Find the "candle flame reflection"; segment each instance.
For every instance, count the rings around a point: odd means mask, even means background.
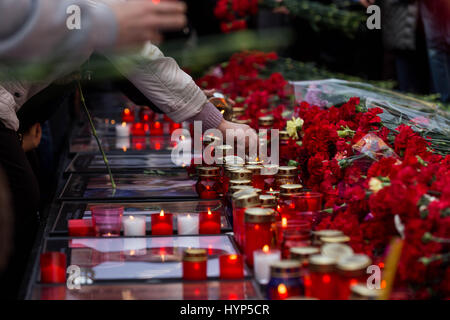
[[[286,294],[287,293],[287,289],[285,285],[283,284],[279,284],[278,286],[278,290],[277,288],[279,294],[282,295]]]

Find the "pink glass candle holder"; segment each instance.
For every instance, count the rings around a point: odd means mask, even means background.
[[[201,212],[199,218],[199,233],[202,234],[220,234],[221,228],[221,217],[220,212],[215,211],[211,211],[209,208],[207,212]]]
[[[92,220],[96,236],[107,237],[115,237],[120,235],[121,228],[122,222],[122,218],[124,209],[122,206],[104,205],[99,205],[91,207],[92,216]]]
[[[229,255],[223,255],[219,257],[220,275],[220,279],[239,279],[243,278],[244,274],[244,264],[242,255],[233,254]]]
[[[173,233],[173,214],[169,213],[165,213],[163,209],[159,214],[152,214],[151,217],[151,231],[152,235],[172,235]]]
[[[56,252],[48,252],[41,254],[40,259],[41,283],[66,283],[66,256],[64,253]]]

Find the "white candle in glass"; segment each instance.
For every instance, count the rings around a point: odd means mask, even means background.
[[[127,236],[145,236],[146,234],[146,224],[145,217],[141,217],[129,216],[130,217],[126,217],[123,219],[123,223],[124,235]]]
[[[183,235],[194,235],[199,234],[199,215],[197,214],[179,214],[181,215],[177,215],[177,226],[178,234]]]
[[[128,137],[130,134],[130,126],[126,122],[122,122],[122,124],[118,124],[115,126],[116,132],[116,136],[119,137]]]
[[[267,284],[270,279],[270,265],[273,263],[281,260],[281,254],[280,250],[276,249],[270,249],[267,244],[262,250],[258,250],[254,251],[254,272],[256,280],[261,284]]]

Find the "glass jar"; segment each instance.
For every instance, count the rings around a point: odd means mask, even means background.
[[[337,295],[337,285],[336,264],[336,260],[330,257],[323,255],[311,255],[309,261],[309,268],[311,280],[311,296],[321,300],[332,300],[336,299]]]
[[[235,239],[238,245],[242,248],[244,243],[243,241],[244,235],[245,210],[248,208],[256,207],[260,205],[259,195],[253,192],[252,193],[243,195],[237,197],[233,197],[233,230]]]
[[[280,187],[280,197],[278,201],[278,204],[280,208],[280,213],[282,218],[285,217],[289,220],[293,218],[297,212],[295,200],[292,198],[302,190],[303,186],[299,184],[286,184],[281,186]]]
[[[276,196],[265,194],[261,195],[260,194],[261,206],[261,207],[265,208],[269,208],[275,210],[276,210],[277,206],[277,200]]]
[[[290,159],[288,159],[288,155],[290,154],[289,149],[289,143],[290,137],[287,131],[279,131],[279,149],[280,163],[284,164],[288,162]]]
[[[253,252],[262,248],[266,245],[271,245],[273,236],[272,228],[271,227],[275,212],[271,209],[254,207],[256,208],[249,208],[245,210],[245,231],[243,239],[244,243],[244,253],[247,264],[251,267],[253,267]]]
[[[351,292],[351,287],[359,282],[366,283],[368,274],[367,276],[366,269],[371,263],[371,259],[367,255],[361,254],[356,254],[354,255],[340,259],[337,264],[338,282],[338,299],[343,300],[349,299]]]
[[[220,175],[219,177],[220,167],[198,167],[198,180],[196,184],[196,190],[198,194],[201,199],[217,199],[221,197],[223,193],[222,185],[220,181]]]
[[[252,175],[252,179],[251,177],[253,187],[258,188],[264,190],[265,183],[264,182],[264,176],[261,175],[261,172],[263,168],[263,166],[259,165],[247,165],[246,168],[247,170],[251,171]]]
[[[344,235],[342,231],[338,230],[326,229],[321,229],[323,230],[318,230],[313,232],[313,245],[317,245],[319,246],[321,245],[320,240],[321,237],[325,237],[329,238],[334,237],[339,237]]]
[[[282,258],[287,259],[289,258],[291,248],[296,247],[303,247],[310,246],[311,243],[310,238],[310,234],[311,234],[309,230],[295,229],[287,229],[282,231],[283,235],[283,240],[281,246],[282,254]]]
[[[224,193],[225,195],[228,191],[229,187],[229,182],[231,179],[231,172],[239,170],[243,169],[241,168],[243,167],[235,166],[224,166],[224,173],[222,179]]]
[[[310,297],[311,295],[311,278],[309,270],[309,258],[313,255],[320,254],[320,249],[316,247],[307,246],[305,247],[294,247],[290,249],[290,259],[295,260],[300,262],[301,266],[300,273],[300,277],[303,283],[304,295]]]
[[[264,187],[262,188],[264,191],[275,190],[275,191],[279,190],[276,186],[275,182],[276,180],[276,175],[278,171],[279,166],[274,164],[266,164],[268,165],[263,165],[263,167],[261,171],[262,178],[264,182]]]
[[[290,297],[299,296],[303,295],[302,289],[302,285],[300,277],[300,269],[301,265],[298,261],[286,260],[281,260],[283,261],[276,262],[271,265],[271,278],[267,286],[267,296],[269,300],[284,300]]]
[[[245,108],[243,107],[234,107],[232,108],[233,114],[233,118],[238,118],[244,115],[245,115]]]
[[[342,236],[332,237],[320,237],[319,244],[322,245],[331,243],[335,243],[348,244],[350,241],[350,237],[343,235]]]
[[[205,249],[187,249],[184,251],[182,268],[183,272],[183,280],[207,280],[207,254]]]

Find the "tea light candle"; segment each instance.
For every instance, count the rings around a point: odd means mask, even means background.
[[[134,113],[128,108],[125,108],[122,113],[122,121],[125,122],[129,123],[133,123],[135,119]]]
[[[145,136],[146,134],[145,128],[143,123],[137,122],[139,123],[135,123],[132,125],[131,132],[134,136]]]
[[[120,149],[124,151],[125,153],[129,148],[130,150],[130,141],[129,137],[118,137],[116,140],[116,149]]]
[[[268,283],[270,279],[270,265],[273,263],[281,260],[281,254],[280,250],[276,249],[270,249],[268,245],[265,245],[262,250],[254,251],[254,264],[255,278],[259,283],[264,285]]]
[[[152,214],[151,217],[151,229],[152,235],[169,235],[173,234],[173,215],[169,213],[165,213],[163,209],[159,214]]]
[[[92,219],[73,219],[68,221],[68,226],[69,236],[74,237],[82,237],[95,236],[95,231],[93,225]]]
[[[156,120],[152,122],[150,126],[150,134],[153,136],[160,136],[164,135],[164,130],[162,122],[158,121],[160,120]]]
[[[219,257],[220,269],[220,279],[240,279],[244,277],[243,255],[232,254],[230,255],[223,255]]]
[[[178,234],[181,235],[194,235],[199,234],[199,216],[196,214],[188,214],[184,215],[178,215],[177,218],[177,224]]]
[[[117,137],[128,137],[130,134],[130,127],[126,122],[122,122],[122,124],[118,124],[115,126],[116,134]]]
[[[208,207],[208,212],[204,212],[200,213],[200,234],[220,234],[221,229],[220,212],[215,212],[217,211],[212,212]]]
[[[184,251],[183,260],[183,280],[207,280],[207,254],[205,249],[188,249]]]
[[[124,235],[127,236],[145,236],[146,234],[146,224],[145,217],[139,217],[129,216],[123,220]]]
[[[56,252],[49,252],[41,254],[40,259],[41,283],[66,283],[66,257],[64,253]]]

